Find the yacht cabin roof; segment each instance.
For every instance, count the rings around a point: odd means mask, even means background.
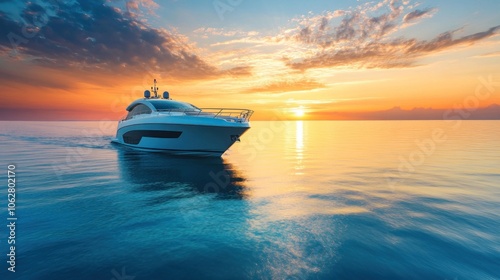
[[[145,98],[141,99],[135,101],[127,107],[126,111],[129,111],[139,104],[143,104],[149,107],[153,111],[175,110],[190,111],[199,111],[199,108],[191,104],[184,102],[176,101],[168,99],[149,99]]]

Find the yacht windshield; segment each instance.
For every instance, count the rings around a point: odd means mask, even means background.
[[[149,100],[149,101],[156,109],[158,111],[174,110],[175,111],[200,111],[200,109],[193,105],[188,103],[181,102],[169,100]]]

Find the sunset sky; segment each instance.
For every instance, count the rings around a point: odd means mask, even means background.
[[[125,114],[125,107],[151,86],[154,78],[158,80],[160,91],[168,90],[174,99],[190,102],[200,107],[248,108],[256,111],[253,119],[390,119],[425,118],[440,119],[448,109],[468,111],[467,118],[500,118],[500,85],[500,0],[463,1],[396,1],[331,1],[319,0],[305,1],[217,0],[213,1],[175,0],[158,1],[146,0],[118,1],[91,0],[55,1],[27,1],[1,0],[0,8],[0,120],[116,120]]]

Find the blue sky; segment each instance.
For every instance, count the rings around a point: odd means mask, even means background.
[[[210,26],[216,28],[239,29],[250,31],[254,30],[263,31],[271,31],[287,26],[290,20],[311,13],[318,15],[326,11],[343,10],[352,10],[363,4],[380,2],[378,1],[335,1],[315,0],[307,1],[293,0],[289,1],[237,0],[229,1],[225,0],[213,1],[180,0],[176,1],[164,1],[170,4],[160,6],[156,11],[159,16],[150,18],[152,24],[159,26],[174,26],[186,34],[198,28]],[[467,25],[478,30],[498,23],[499,17],[495,11],[500,10],[500,1],[460,1],[443,0],[439,1],[417,1],[421,3],[417,8],[428,8],[437,7],[438,11],[435,17],[427,22],[428,26],[432,27],[427,30],[431,34],[448,30],[452,28],[459,28]],[[226,10],[221,18],[215,8],[220,3],[228,6],[233,10]],[[419,30],[426,33],[426,27]],[[387,7],[381,11],[387,11]],[[232,7],[231,3],[237,4]]]

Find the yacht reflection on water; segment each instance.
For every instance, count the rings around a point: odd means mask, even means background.
[[[230,164],[223,159],[218,157],[207,158],[174,156],[170,155],[149,153],[129,150],[119,150],[117,154],[121,177],[135,186],[133,191],[150,192],[182,188],[199,193],[217,193],[217,198],[224,199],[244,199],[247,195],[245,185],[246,178]]]

